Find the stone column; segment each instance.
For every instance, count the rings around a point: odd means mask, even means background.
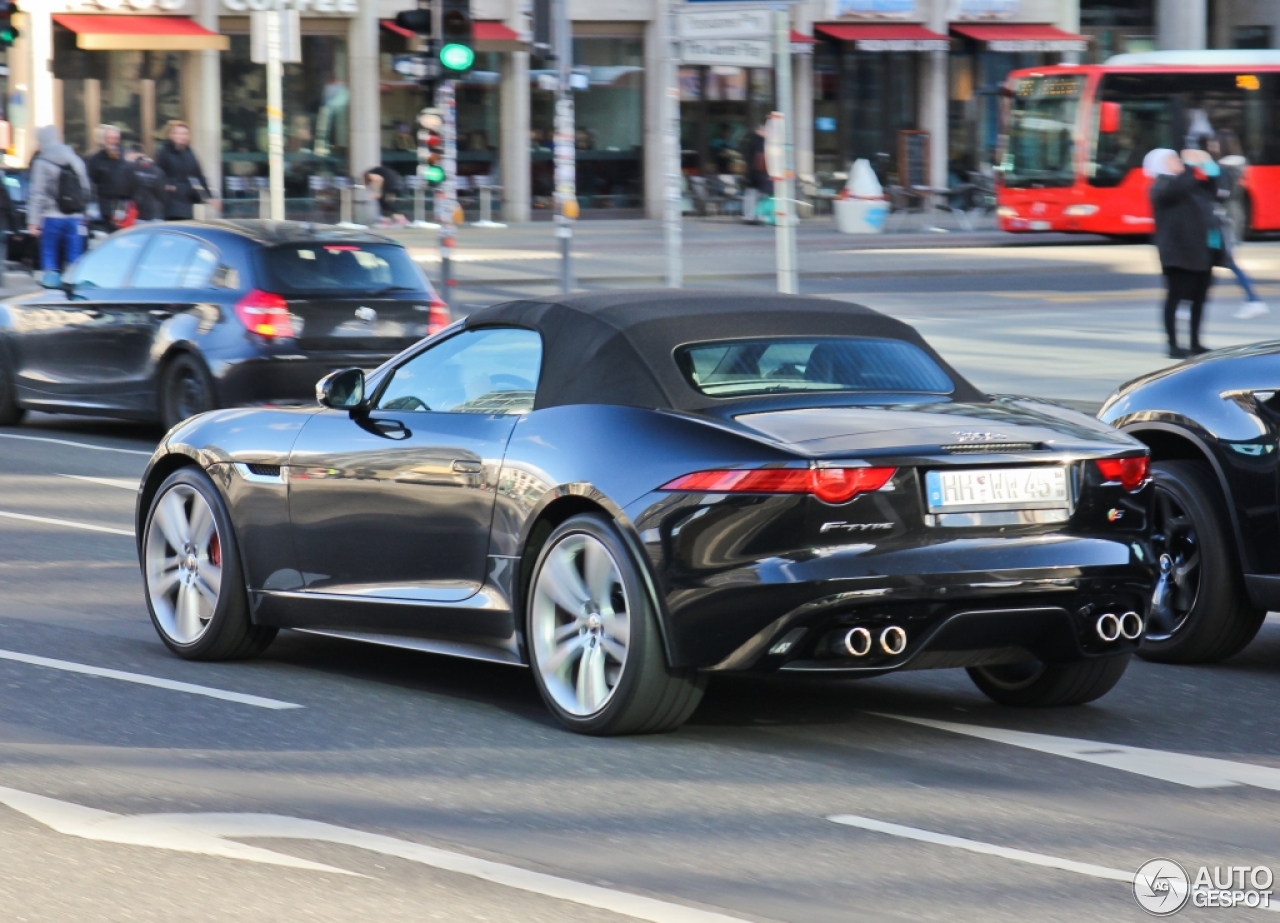
[[[503,205],[502,220],[507,223],[521,223],[530,220],[531,181],[529,52],[514,51],[502,56],[502,71],[500,91],[500,145],[502,196]]]
[[[1080,0],[1059,0],[1059,14],[1056,24],[1061,30],[1074,34],[1080,34]],[[1081,54],[1077,52],[1064,52],[1061,56],[1061,62],[1071,64],[1080,63]]]
[[[377,4],[369,0],[358,4],[358,12],[350,19],[348,28],[349,94],[349,156],[348,173],[354,177],[361,177],[364,171],[381,164],[381,115],[379,77],[379,25]]]
[[[1199,50],[1206,48],[1207,32],[1207,0],[1157,0],[1156,15],[1157,47],[1162,50]]]
[[[190,65],[185,71],[190,83],[186,86],[187,108],[186,113],[192,136],[191,146],[201,165],[211,192],[220,200],[223,194],[222,175],[222,100],[220,62],[220,52],[212,50],[188,52]],[[196,7],[195,21],[212,32],[220,32],[218,0],[200,0]]]
[[[921,128],[930,132],[930,185],[941,188],[947,186],[948,173],[947,168],[948,154],[949,56],[946,50],[919,52],[922,58],[919,107]],[[948,17],[949,3],[935,0],[928,12],[927,28],[942,35],[947,35],[949,30]]]

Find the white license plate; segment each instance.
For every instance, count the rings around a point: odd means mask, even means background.
[[[1050,231],[1052,226],[1050,221],[1039,220],[1030,222],[1030,229],[1034,231]]]
[[[1021,468],[993,469],[989,468],[930,471],[926,473],[926,490],[929,512],[956,512],[990,510],[1015,510],[1064,508],[1070,506],[1066,469],[1061,467],[1027,467]]]

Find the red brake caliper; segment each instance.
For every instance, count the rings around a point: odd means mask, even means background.
[[[221,567],[221,553],[220,542],[216,531],[211,539],[208,549],[208,555],[210,563],[217,567]]]

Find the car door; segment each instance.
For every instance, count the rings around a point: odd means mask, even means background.
[[[309,419],[293,448],[288,469],[292,531],[307,592],[423,603],[458,602],[476,593],[485,579],[497,477],[509,438],[520,415],[532,408],[541,360],[541,339],[534,331],[512,328],[490,328],[461,332],[411,356],[382,379],[366,413],[353,416],[344,411],[323,411]],[[373,607],[369,608],[370,625],[379,618]]]
[[[11,342],[14,353],[15,383],[21,400],[105,407],[115,407],[109,388],[103,386],[116,378],[112,309],[127,295],[126,283],[147,235],[131,234],[109,239],[80,259],[67,271],[62,289],[50,289],[21,304],[15,315],[15,335]]]

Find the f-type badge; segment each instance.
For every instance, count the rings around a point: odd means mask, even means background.
[[[826,522],[820,528],[820,533],[839,530],[850,532],[889,530],[893,529],[893,524],[888,522],[878,523],[850,523],[842,521]]]
[[[354,312],[357,319],[370,324],[375,323],[377,319],[377,313],[375,309],[365,306],[359,306]]]

